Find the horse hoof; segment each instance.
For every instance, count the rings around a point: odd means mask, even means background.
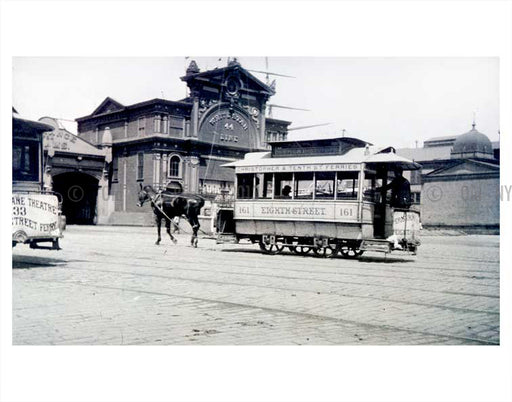
[[[172,240],[173,244],[177,244],[178,241],[174,239]]]
[[[155,245],[159,245],[160,243],[160,241],[156,241],[155,244]]]

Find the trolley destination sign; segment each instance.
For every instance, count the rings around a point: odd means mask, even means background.
[[[359,171],[362,165],[358,163],[328,163],[326,164],[303,164],[281,165],[277,164],[269,165],[241,166],[236,167],[236,173],[254,173],[277,172],[312,172],[319,171],[317,172],[332,171]]]
[[[265,219],[290,220],[288,219],[309,221],[313,220],[318,221],[358,222],[358,206],[357,202],[340,204],[320,202],[306,203],[294,201],[287,201],[285,205],[278,202],[250,202],[252,201],[242,202],[239,201],[235,210],[235,219]]]
[[[48,197],[44,194],[14,194],[12,197],[12,221],[13,233],[22,230],[29,236],[42,235],[50,235],[57,236],[59,231],[58,224],[58,201],[57,197]]]

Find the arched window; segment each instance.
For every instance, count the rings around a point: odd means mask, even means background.
[[[169,176],[172,177],[181,177],[181,160],[180,156],[177,155],[173,155],[169,160]]]

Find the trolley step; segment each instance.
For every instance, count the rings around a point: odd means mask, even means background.
[[[235,234],[227,233],[217,234],[216,243],[219,244],[226,244],[224,243],[231,244],[237,244],[238,242],[238,240]]]
[[[385,240],[371,239],[373,240],[363,240],[360,247],[360,250],[364,251],[379,252],[390,253],[392,250],[392,245],[389,241]]]

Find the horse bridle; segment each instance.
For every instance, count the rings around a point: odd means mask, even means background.
[[[142,202],[139,197],[139,201],[136,205],[140,207],[142,207],[146,200],[148,199],[154,205],[156,205],[155,201],[160,197],[160,193],[156,193],[156,197],[155,198],[151,197],[147,191],[143,189],[142,191],[144,192],[145,196]]]
[[[140,191],[144,191],[145,196],[146,196],[142,201],[140,199],[140,195],[139,198],[139,203],[138,201],[136,205],[139,207],[142,207],[145,201],[146,201],[146,197],[148,197],[150,199],[149,195],[146,190],[142,190]]]

